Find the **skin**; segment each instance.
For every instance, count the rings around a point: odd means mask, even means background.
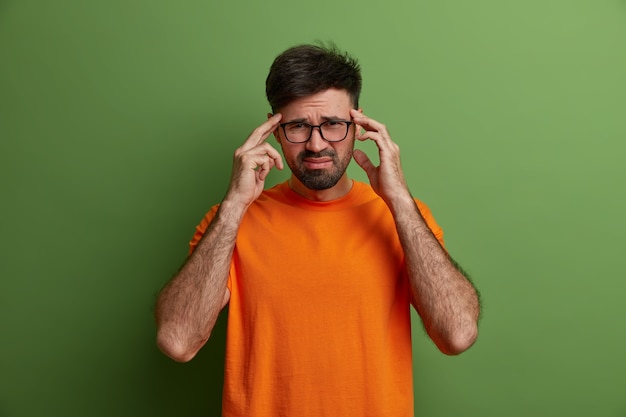
[[[469,280],[441,246],[428,227],[408,189],[400,163],[400,151],[398,145],[392,141],[385,125],[374,120],[352,109],[351,114],[354,121],[364,130],[356,135],[357,141],[373,140],[379,149],[380,165],[375,166],[364,152],[355,149],[353,156],[355,160],[365,171],[374,190],[387,204],[394,218],[399,237],[405,254],[409,278],[413,294],[414,304],[423,321],[429,336],[443,353],[451,355],[459,354],[471,347],[478,335],[478,321],[480,313],[478,294]]]
[[[309,199],[319,201],[327,201],[339,198],[351,190],[352,184],[345,171],[352,157],[355,139],[355,127],[351,126],[346,139],[340,142],[327,142],[322,138],[318,129],[313,129],[312,135],[309,141],[301,144],[295,144],[288,141],[284,138],[284,133],[281,128],[274,130],[274,137],[281,146],[284,157],[292,172],[289,182],[290,187],[299,194]],[[283,122],[302,121],[310,124],[317,125],[329,119],[340,120],[352,120],[351,114],[352,104],[349,96],[345,91],[330,89],[323,92],[297,100],[281,110]],[[316,190],[308,188],[293,172],[297,169],[334,171],[339,173],[340,177],[333,187],[323,190]],[[329,156],[315,156],[305,157],[306,154],[321,155],[329,154]],[[268,113],[268,119],[273,116]]]
[[[473,286],[438,242],[424,221],[407,187],[400,161],[400,152],[384,125],[364,115],[361,109],[354,109],[347,91],[330,89],[290,103],[254,130],[240,148],[235,151],[229,188],[217,214],[193,253],[160,294],[156,305],[157,344],[164,353],[179,362],[190,361],[209,338],[220,311],[229,302],[230,294],[226,286],[230,264],[239,226],[247,209],[262,193],[268,173],[274,168],[283,169],[284,164],[280,154],[266,141],[272,133],[281,146],[285,160],[293,171],[288,183],[294,191],[306,198],[317,201],[327,201],[340,198],[350,191],[352,183],[345,170],[352,157],[366,173],[374,190],[387,204],[394,218],[399,238],[405,254],[414,303],[429,335],[444,354],[460,354],[474,343],[478,334],[477,324],[480,311],[478,296]],[[278,123],[299,120],[316,125],[330,118],[354,121],[347,138],[341,142],[329,143],[322,139],[318,130],[314,129],[310,140],[302,145],[287,142]],[[322,170],[336,173],[336,184],[326,189],[318,190],[309,188],[293,173],[298,170]],[[380,165],[375,166],[363,151],[354,149],[355,140],[375,142],[379,152]]]

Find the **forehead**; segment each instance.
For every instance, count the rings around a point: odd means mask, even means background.
[[[296,118],[331,117],[349,117],[349,111],[352,107],[351,98],[347,91],[335,89],[329,89],[306,97],[300,98],[292,102],[279,111],[283,114],[283,120],[288,120]]]

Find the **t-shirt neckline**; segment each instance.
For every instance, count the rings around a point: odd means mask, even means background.
[[[359,200],[362,194],[364,184],[356,180],[352,180],[352,187],[346,194],[336,199],[325,201],[319,201],[311,200],[297,193],[289,185],[287,180],[278,185],[279,191],[281,192],[291,205],[309,209],[317,209],[321,210],[336,209],[340,209],[352,206]]]

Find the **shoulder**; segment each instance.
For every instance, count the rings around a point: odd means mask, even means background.
[[[280,201],[286,201],[287,197],[286,189],[288,186],[286,182],[283,182],[263,191],[259,197],[251,206],[248,210],[267,206]],[[194,234],[189,243],[190,253],[195,249],[202,237],[217,214],[220,204],[214,204],[204,216],[196,227]]]
[[[422,217],[433,234],[443,247],[444,243],[444,237],[443,239],[444,232],[437,222],[431,210],[427,204],[418,198],[413,197],[417,207]],[[371,185],[363,182],[355,181],[355,189],[360,190],[360,194],[363,202],[370,202],[379,206],[384,204],[385,210],[389,210],[381,197],[376,194]]]

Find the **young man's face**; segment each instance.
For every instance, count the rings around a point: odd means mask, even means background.
[[[310,190],[325,190],[333,188],[341,181],[348,181],[345,171],[352,157],[355,138],[355,127],[352,123],[347,129],[347,133],[344,140],[337,142],[330,142],[321,137],[319,128],[314,128],[308,141],[301,143],[290,143],[285,135],[289,136],[290,130],[279,127],[275,133],[276,137],[282,148],[285,159],[295,178],[299,183]],[[318,125],[330,121],[351,121],[350,111],[353,107],[349,94],[345,90],[330,89],[295,101],[279,110],[282,115],[281,123],[301,122],[311,125]],[[328,124],[324,127],[327,139],[333,139],[332,126]]]

